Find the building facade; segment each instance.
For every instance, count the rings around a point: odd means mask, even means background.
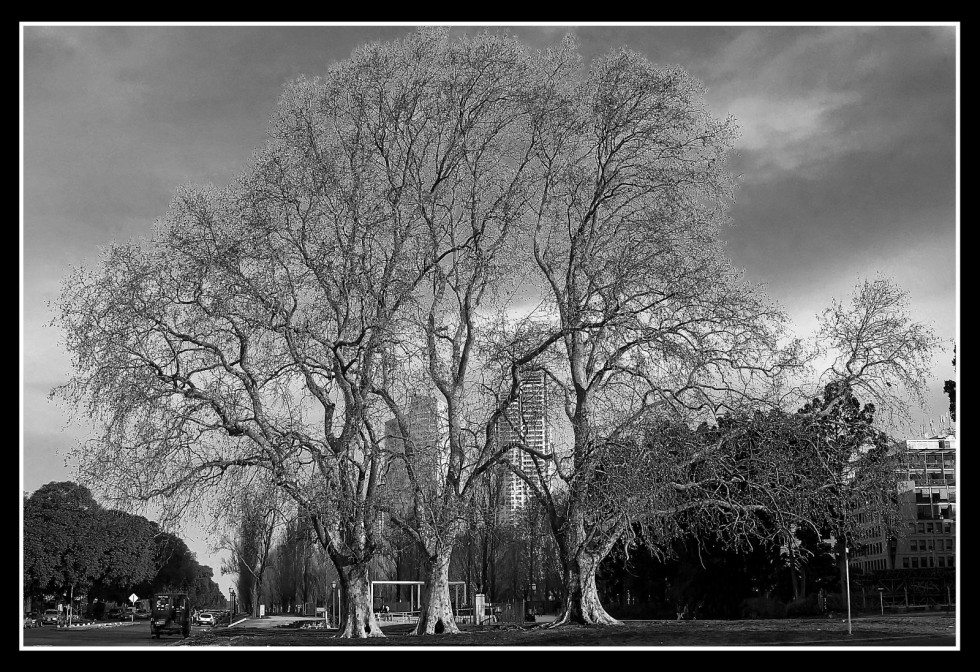
[[[889,537],[882,531],[877,535],[864,539],[851,562],[851,566],[869,573],[879,570],[952,568],[956,567],[956,477],[955,473],[957,441],[954,431],[949,430],[928,438],[906,440],[897,481],[898,497],[908,525],[905,534]]]
[[[407,434],[403,433],[396,419],[392,418],[385,423],[385,449],[389,456],[388,464],[384,479],[384,488],[397,508],[407,510],[412,506],[413,497],[406,464],[410,460],[419,481],[435,489],[441,487],[449,458],[448,433],[448,422],[445,411],[445,401],[433,395],[416,394],[409,399],[404,412],[407,423]]]
[[[496,440],[499,448],[509,448],[507,458],[511,464],[528,474],[545,481],[549,480],[554,471],[553,461],[536,461],[533,455],[526,451],[525,447],[546,455],[554,453],[554,432],[549,416],[547,376],[543,371],[535,371],[524,376],[521,381],[517,399],[509,406],[498,420],[496,427]],[[523,507],[534,497],[530,486],[509,469],[504,475],[501,505],[501,518],[505,521],[515,521]]]

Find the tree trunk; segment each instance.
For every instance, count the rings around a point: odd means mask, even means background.
[[[565,579],[566,594],[562,611],[550,627],[568,624],[585,624],[618,625],[622,623],[610,616],[604,609],[599,600],[595,579],[597,569],[602,558],[595,554],[580,553],[571,559]]]
[[[341,621],[339,625],[339,636],[345,638],[385,637],[375,617],[372,603],[366,563],[358,563],[353,565],[344,566],[340,574],[340,609]]]
[[[800,588],[797,567],[797,558],[794,546],[794,539],[792,534],[787,535],[787,545],[789,557],[790,580],[793,598],[794,602],[800,598]]]
[[[450,549],[440,550],[427,564],[427,576],[419,620],[413,634],[420,635],[443,634],[458,634],[459,630],[454,618],[449,588],[449,567],[451,556],[451,546]]]

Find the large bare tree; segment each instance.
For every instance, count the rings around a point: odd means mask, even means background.
[[[387,464],[383,421],[397,403],[386,373],[386,358],[415,349],[427,360],[423,372],[450,408],[452,458],[438,478],[458,482],[465,459],[459,436],[463,423],[462,397],[481,299],[501,276],[495,258],[523,209],[527,89],[533,65],[516,40],[485,36],[451,45],[446,30],[424,30],[400,42],[362,47],[321,78],[296,80],[286,88],[270,127],[270,138],[236,184],[223,188],[181,188],[151,241],[110,245],[98,269],[79,269],[65,281],[58,322],[75,357],[75,376],[58,392],[97,423],[101,435],[78,450],[82,474],[122,499],[159,502],[174,517],[213,493],[213,486],[238,469],[259,468],[305,512],[340,576],[345,636],[382,636],[371,609],[368,567],[385,545],[378,533],[381,473]],[[444,588],[438,581],[423,630],[454,629]],[[451,495],[445,510],[459,510],[467,496],[454,485],[439,489]],[[440,547],[434,571],[444,577],[452,542]],[[428,477],[415,478],[413,495],[423,496]],[[430,549],[436,536],[423,532],[417,541]],[[440,343],[451,328],[448,347]]]
[[[707,418],[766,396],[774,379],[794,358],[781,350],[782,316],[758,291],[744,283],[723,254],[719,233],[735,182],[725,163],[737,131],[732,120],[717,120],[706,110],[700,86],[681,69],[656,67],[637,54],[622,49],[595,60],[586,78],[576,79],[574,60],[535,95],[539,105],[550,112],[542,117],[536,163],[540,176],[527,247],[542,288],[542,310],[517,327],[508,351],[514,354],[559,334],[559,341],[535,364],[544,367],[562,398],[571,436],[571,451],[556,460],[557,473],[565,487],[556,489],[530,475],[521,473],[547,508],[552,530],[560,547],[566,576],[565,609],[557,622],[614,623],[599,603],[594,583],[598,564],[644,508],[630,498],[606,499],[608,506],[594,506],[600,470],[621,435],[660,414]]]
[[[448,590],[448,563],[458,538],[470,523],[482,477],[502,461],[528,482],[544,505],[564,566],[565,622],[612,623],[595,596],[595,568],[617,539],[650,510],[649,494],[627,486],[645,471],[616,470],[646,428],[663,417],[702,421],[770,398],[796,353],[783,346],[782,317],[726,260],[718,234],[735,182],[724,164],[736,133],[734,123],[708,114],[698,84],[679,68],[658,68],[626,49],[606,54],[585,73],[571,37],[554,50],[534,53],[510,37],[486,34],[452,40],[445,29],[425,28],[400,41],[362,46],[319,78],[301,78],[287,85],[271,122],[268,141],[230,187],[182,187],[150,240],[110,245],[97,268],[76,270],[64,281],[56,321],[74,358],[72,378],[56,392],[96,424],[96,435],[76,451],[82,481],[122,501],[157,503],[165,517],[220,510],[245,472],[295,501],[336,569],[341,584],[343,637],[382,636],[370,602],[369,568],[387,549],[386,521],[399,525],[427,560],[427,585],[418,633],[456,632]],[[494,433],[529,370],[544,371],[561,398],[572,441],[567,455],[534,454],[538,466],[552,462],[560,484],[510,464]],[[439,439],[425,440],[413,433],[412,402],[423,395],[437,399],[446,428]],[[395,498],[391,469],[403,469],[407,510]],[[855,386],[867,378],[858,358],[841,360]],[[615,472],[624,478],[602,491],[598,485]]]
[[[594,61],[588,77],[578,81],[570,72],[555,78],[535,96],[542,107],[563,112],[546,116],[536,157],[541,176],[528,246],[543,291],[540,311],[515,324],[504,351],[512,357],[560,333],[560,343],[535,358],[562,397],[570,431],[570,451],[553,459],[561,487],[514,467],[546,507],[565,566],[565,610],[555,622],[616,623],[600,605],[595,586],[595,570],[614,544],[637,523],[659,524],[662,538],[678,532],[670,517],[682,514],[725,526],[734,522],[733,539],[751,535],[758,515],[791,519],[813,508],[792,495],[791,479],[761,480],[753,488],[730,487],[741,471],[764,460],[777,468],[783,453],[773,441],[749,462],[738,448],[747,429],[743,422],[704,446],[672,436],[660,450],[651,450],[650,428],[665,427],[664,420],[692,425],[751,410],[780,409],[793,399],[790,374],[802,372],[804,353],[788,331],[785,318],[759,288],[748,286],[724,254],[720,232],[735,183],[725,164],[737,132],[733,120],[717,120],[706,110],[700,85],[681,69],[658,67],[625,48]],[[821,340],[836,349],[838,355],[826,378],[880,399],[897,401],[888,389],[921,391],[923,366],[932,343],[927,330],[898,312],[899,295],[886,283],[863,287],[851,307],[836,304],[827,312]]]

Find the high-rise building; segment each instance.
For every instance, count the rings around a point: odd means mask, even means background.
[[[385,484],[390,495],[410,504],[412,495],[406,468],[406,458],[410,460],[420,480],[437,487],[441,484],[443,474],[449,458],[447,422],[444,402],[435,396],[424,394],[415,394],[409,400],[404,414],[407,424],[407,435],[403,434],[397,420],[393,418],[385,422],[385,447],[390,456],[389,466],[385,477]]]
[[[506,459],[528,474],[546,481],[553,472],[553,461],[538,461],[536,467],[534,457],[523,448],[528,448],[549,456],[554,450],[553,430],[548,411],[547,377],[544,371],[535,371],[524,376],[521,381],[517,399],[509,405],[496,423],[496,437],[498,448],[510,447]],[[513,520],[521,509],[531,500],[533,494],[528,484],[508,469],[504,476],[502,506],[503,520]]]

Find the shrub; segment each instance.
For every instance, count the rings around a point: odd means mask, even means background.
[[[740,605],[740,614],[741,618],[755,619],[773,619],[784,618],[786,615],[786,607],[784,603],[775,599],[763,597],[754,597],[743,600]]]
[[[793,618],[805,617],[819,615],[820,611],[816,593],[812,593],[805,598],[795,600],[786,606],[786,617]]]
[[[828,611],[842,612],[846,611],[844,601],[839,593],[830,593],[826,595],[825,610]],[[852,598],[852,607],[854,606]]]

